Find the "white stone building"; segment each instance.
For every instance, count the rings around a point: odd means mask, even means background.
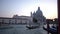
[[[32,18],[28,16],[16,16],[12,18],[0,17],[0,23],[9,23],[14,24],[17,23],[15,24],[23,23],[27,23],[32,22]]]
[[[0,16],[0,22],[9,23],[33,23],[33,19],[34,17],[37,21],[37,23],[42,24],[44,22],[46,22],[46,19],[43,15],[42,10],[41,12],[40,7],[38,7],[37,11],[33,13],[31,11],[31,16],[21,16],[15,15],[11,18],[7,18],[3,17],[1,18]]]

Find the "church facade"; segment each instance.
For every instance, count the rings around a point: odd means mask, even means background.
[[[37,23],[41,24],[46,22],[46,19],[43,15],[42,10],[41,12],[40,7],[38,7],[37,11],[33,13],[31,11],[31,17],[37,21]]]

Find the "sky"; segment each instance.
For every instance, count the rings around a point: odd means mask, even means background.
[[[20,16],[23,16],[21,15],[26,16],[30,16],[31,14],[30,15],[31,11],[33,13],[35,10],[35,13],[38,8],[38,5],[40,7],[41,11],[42,11],[44,16],[48,19],[53,19],[58,17],[58,13],[57,10],[58,12],[57,7],[57,0],[0,0],[0,17],[13,17],[13,15],[17,15],[16,14]]]

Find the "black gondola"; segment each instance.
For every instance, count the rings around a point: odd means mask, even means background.
[[[29,29],[34,29],[40,27],[38,26],[25,26]]]

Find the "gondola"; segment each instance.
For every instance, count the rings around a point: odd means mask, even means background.
[[[25,26],[29,29],[34,29],[40,27],[38,26]]]

